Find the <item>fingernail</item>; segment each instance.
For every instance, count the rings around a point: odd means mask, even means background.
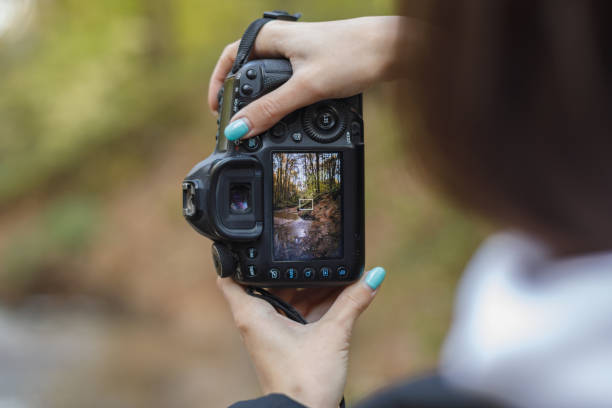
[[[365,279],[365,283],[373,290],[376,290],[381,284],[384,281],[386,273],[385,269],[381,267],[376,267],[369,271]]]
[[[224,131],[225,136],[228,140],[233,141],[239,139],[248,133],[249,128],[245,119],[239,119],[227,125]]]

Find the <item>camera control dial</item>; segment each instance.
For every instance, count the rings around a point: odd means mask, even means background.
[[[346,109],[341,102],[335,101],[324,101],[310,106],[305,109],[302,119],[304,129],[310,138],[321,143],[330,143],[338,139],[342,133],[346,129],[347,115]]]

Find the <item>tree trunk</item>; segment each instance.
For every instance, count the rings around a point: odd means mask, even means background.
[[[319,153],[315,153],[316,155],[316,190],[317,196],[320,192],[320,188],[319,169],[320,171],[319,164]]]

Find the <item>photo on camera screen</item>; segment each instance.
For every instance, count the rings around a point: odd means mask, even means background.
[[[278,261],[304,261],[308,260],[342,258],[343,254],[342,195],[342,163],[341,154],[337,152],[315,153],[316,152],[290,153],[274,152],[273,157],[273,201],[274,219],[273,258]]]

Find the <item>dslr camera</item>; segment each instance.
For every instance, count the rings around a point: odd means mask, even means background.
[[[229,74],[219,94],[219,117],[215,151],[191,170],[182,182],[183,214],[188,223],[198,232],[214,241],[212,248],[214,264],[218,274],[223,277],[231,276],[241,284],[263,287],[285,286],[298,287],[341,285],[357,280],[364,270],[364,139],[361,94],[347,98],[324,100],[293,112],[262,134],[245,140],[229,141],[223,131],[238,110],[285,83],[293,75],[290,62],[281,58],[247,61],[237,72]]]

